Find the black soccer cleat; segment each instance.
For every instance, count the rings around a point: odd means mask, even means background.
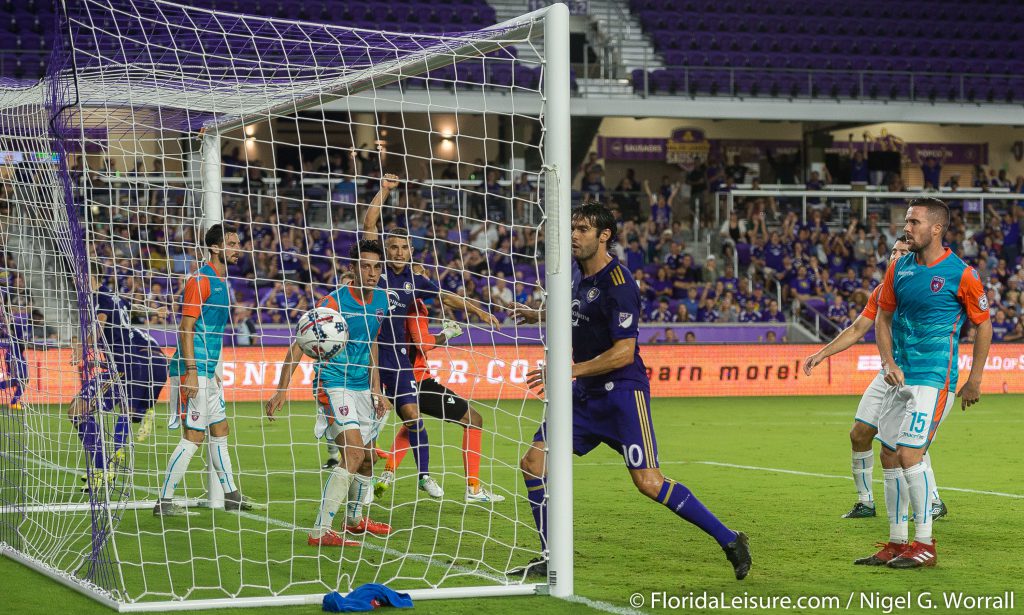
[[[735,539],[723,548],[728,559],[733,566],[736,579],[743,580],[748,574],[752,565],[752,559],[749,544],[748,536],[742,532],[737,532]]]
[[[939,500],[940,501],[933,502],[931,509],[931,516],[933,521],[934,521],[946,516],[948,514],[948,510],[946,506],[943,501]]]
[[[853,508],[848,512],[844,514],[841,518],[848,519],[868,518],[876,516],[876,510],[874,506],[869,506],[861,502],[857,502]]]
[[[324,463],[321,467],[326,470],[331,470],[339,464],[339,460],[333,457],[329,457]]]
[[[548,569],[547,560],[541,556],[530,560],[526,565],[507,571],[506,576],[524,578],[534,577],[548,577]]]

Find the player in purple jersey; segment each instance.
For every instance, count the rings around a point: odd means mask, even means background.
[[[20,410],[22,405],[20,401],[29,377],[28,364],[25,355],[26,346],[32,338],[30,325],[27,313],[8,313],[5,304],[6,293],[0,288],[0,347],[5,350],[4,372],[0,378],[0,391],[13,391],[6,399],[6,406],[11,410]]]
[[[572,251],[576,264],[572,279],[573,383],[573,451],[582,457],[603,442],[621,454],[635,486],[643,494],[668,508],[681,518],[697,526],[716,540],[733,566],[735,577],[741,581],[749,572],[751,559],[747,535],[730,529],[717,519],[685,485],[664,477],[659,468],[656,442],[650,410],[650,384],[637,342],[640,317],[639,292],[630,272],[609,254],[609,244],[615,235],[616,224],[611,212],[602,205],[594,203],[576,209],[572,216]],[[543,549],[547,551],[545,425],[541,425],[520,465]],[[509,574],[518,576],[547,575],[547,565],[544,556]],[[515,315],[528,322],[538,322],[542,316],[541,312],[518,304]],[[543,370],[534,370],[528,374],[528,384],[543,391]]]
[[[420,415],[417,383],[407,348],[406,326],[408,321],[416,317],[415,300],[439,299],[443,305],[453,310],[476,315],[484,322],[496,327],[500,325],[496,318],[470,300],[440,289],[435,282],[414,271],[412,262],[408,231],[404,228],[395,228],[387,232],[384,243],[386,254],[386,268],[377,286],[387,291],[391,311],[382,325],[378,341],[380,346],[379,368],[383,389],[393,403],[400,417],[408,429],[409,444],[417,463],[420,489],[426,491],[431,497],[440,498],[444,493],[442,487],[429,475],[429,454],[427,433]],[[399,186],[399,178],[393,174],[385,174],[381,182],[380,190],[370,203],[363,220],[363,239],[377,240],[381,209],[391,192]],[[375,488],[378,498],[394,480],[393,472],[384,471],[381,475]]]

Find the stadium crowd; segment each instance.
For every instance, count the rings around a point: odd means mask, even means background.
[[[655,189],[629,171],[613,192],[604,190],[601,167],[591,157],[582,166],[579,200],[602,198],[613,204],[620,228],[614,250],[637,278],[647,323],[785,323],[794,313],[832,323],[824,333],[835,333],[853,321],[883,277],[889,250],[903,226],[883,222],[876,213],[842,228],[830,222],[826,204],[813,203],[806,224],[784,200],[760,197],[741,199],[720,228],[711,254],[697,254],[687,248],[693,230],[683,221],[687,203],[678,184],[666,179]],[[225,177],[252,176],[225,198],[225,219],[238,221],[245,255],[229,270],[237,344],[257,343],[262,328],[290,326],[307,307],[337,286],[341,272],[335,255],[345,255],[356,238],[355,209],[348,200],[369,200],[381,168],[368,157],[301,163],[303,173],[340,167],[370,178],[358,188],[349,178],[330,188],[331,199],[299,186],[297,172],[285,169],[274,196],[266,196],[256,183],[266,174],[254,164],[243,170],[235,153],[225,154]],[[477,181],[463,205],[468,216],[457,216],[459,195],[455,188],[428,188],[423,181],[409,181],[395,205],[385,210],[385,226],[409,228],[415,260],[445,289],[497,307],[518,303],[540,306],[544,246],[535,226],[507,223],[526,219],[523,210],[537,189],[526,174],[511,182],[479,159],[465,168],[445,168],[443,176]],[[159,207],[93,208],[89,215],[92,255],[108,265],[108,284],[132,300],[155,308],[171,307],[186,275],[195,267],[195,239],[183,193],[166,192]],[[977,268],[988,290],[996,341],[1024,340],[1024,274],[1020,269],[1022,208],[1017,203],[1004,212],[989,208],[984,229],[967,225],[965,213],[954,205],[952,223],[945,240],[953,251]],[[684,175],[683,180],[701,190],[726,190],[746,173],[736,162]],[[29,302],[13,256],[5,253],[0,284],[13,301]],[[170,324],[161,315],[136,315],[136,324]],[[812,173],[807,187],[820,187],[824,181]],[[156,201],[151,190],[135,201]],[[311,225],[309,219],[322,214],[326,223]],[[92,174],[94,186],[102,175]]]

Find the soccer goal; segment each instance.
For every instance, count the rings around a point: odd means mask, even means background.
[[[368,20],[364,7],[330,4],[345,15],[319,13],[308,3],[278,2],[278,17],[258,17],[202,8],[227,2],[172,3],[160,0],[80,0],[59,2],[59,22],[47,76],[41,83],[0,82],[0,238],[6,258],[0,308],[0,552],[122,612],[319,603],[325,593],[380,582],[417,599],[573,593],[572,522],[569,205],[570,201],[568,11],[562,3],[486,28],[488,5],[468,1],[455,8],[396,2],[386,8],[395,30],[316,24],[317,18],[359,25]],[[349,250],[363,235],[371,202],[378,205],[380,233],[406,228],[412,271],[429,281],[422,320],[432,333],[458,323],[459,335],[424,352],[421,372],[469,403],[464,417],[420,412],[428,443],[402,440],[403,421],[390,412],[374,443],[394,479],[372,498],[363,489],[339,511],[333,527],[352,541],[344,546],[311,546],[309,537],[336,453],[313,435],[318,413],[311,361],[300,363],[276,421],[267,420],[263,404],[274,395],[297,319],[326,295],[353,280]],[[202,244],[207,231],[221,221],[237,232],[241,246],[224,279],[231,308],[216,376],[230,430],[226,449],[215,449],[212,426],[172,497],[182,516],[154,516],[154,507],[168,485],[167,460],[183,435],[173,427],[165,365],[178,341],[188,280],[212,253]],[[541,546],[518,461],[547,417],[547,552]],[[542,326],[516,324],[511,304],[526,303],[546,313]],[[391,527],[380,535],[344,533],[348,520],[365,518]],[[540,556],[548,559],[547,579],[506,574]],[[528,372],[545,368],[547,387],[541,396],[527,387]],[[398,175],[399,185],[380,201],[373,201],[386,174]],[[225,505],[232,488],[247,497],[242,511]],[[459,32],[436,33],[435,19],[462,25]],[[411,339],[394,343],[404,355]],[[384,275],[397,257],[386,255]]]

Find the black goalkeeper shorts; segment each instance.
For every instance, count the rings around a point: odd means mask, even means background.
[[[418,383],[418,404],[420,413],[436,418],[453,422],[459,422],[464,418],[469,409],[468,402],[433,378],[428,378]]]

